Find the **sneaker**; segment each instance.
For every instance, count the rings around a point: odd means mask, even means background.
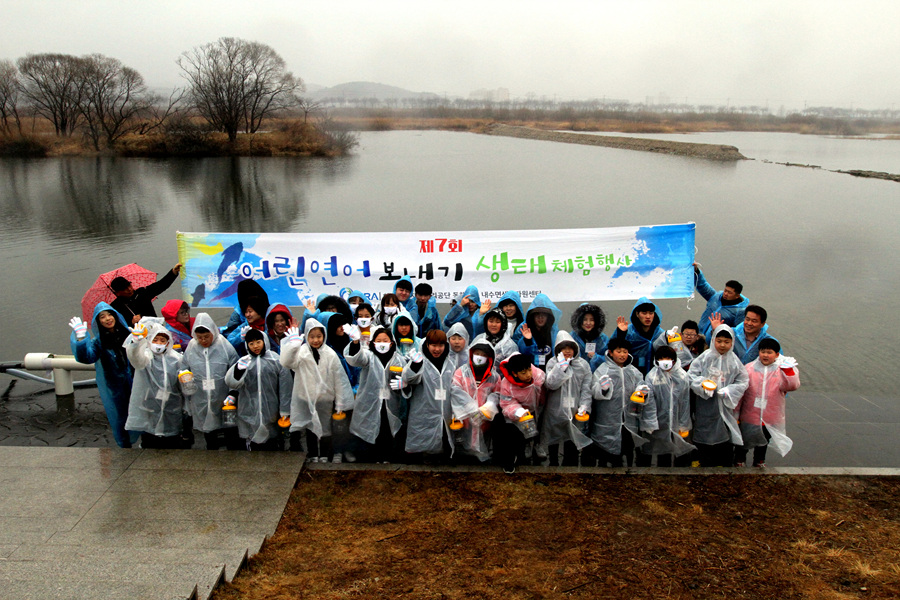
[[[355,463],[357,459],[355,455],[351,452],[349,451],[345,451],[344,454],[344,459],[349,463]]]
[[[753,467],[760,468],[765,468],[766,466],[767,465],[763,462],[758,462],[760,463],[755,463],[754,462]]]
[[[516,471],[517,457],[513,457],[512,462],[508,465],[504,465],[503,469],[505,474],[515,474]]]
[[[332,463],[333,463],[337,464],[342,463],[342,455],[338,453],[339,454],[334,454],[332,458]]]
[[[744,462],[737,462],[733,465],[736,467],[744,467],[746,466]],[[755,464],[754,466],[756,466]]]

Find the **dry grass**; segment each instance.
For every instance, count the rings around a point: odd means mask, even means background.
[[[317,471],[302,474],[277,532],[239,577],[216,593],[217,600],[269,598],[713,598],[900,598],[900,502],[900,480],[883,478],[769,477],[639,477],[554,474],[507,477],[501,474]]]

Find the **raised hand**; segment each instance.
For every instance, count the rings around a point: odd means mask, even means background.
[[[69,321],[69,325],[75,333],[76,339],[81,340],[86,336],[87,326],[80,318],[76,316]]]
[[[618,329],[626,333],[628,328],[628,323],[624,316],[619,315],[616,320],[616,325]]]

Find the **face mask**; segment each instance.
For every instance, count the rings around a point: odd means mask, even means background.
[[[485,365],[488,361],[488,357],[479,355],[472,355],[472,361],[473,365],[477,366],[481,366]]]
[[[390,350],[391,346],[391,342],[376,342],[374,345],[376,351],[380,354],[385,354]]]
[[[167,348],[167,344],[150,343],[151,351],[155,354],[160,355],[164,354]]]
[[[393,315],[397,313],[398,311],[398,307],[390,306],[384,308],[384,312],[389,315]]]
[[[669,371],[673,367],[674,363],[671,359],[663,359],[658,361],[659,368],[665,371]]]
[[[370,326],[371,324],[372,319],[370,318],[358,318],[357,320],[357,324],[361,327],[365,328]]]

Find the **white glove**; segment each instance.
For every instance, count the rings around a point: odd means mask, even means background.
[[[647,384],[642,384],[636,387],[636,391],[641,391],[645,393],[645,394],[650,392],[650,388]]]
[[[577,410],[577,414],[579,417],[583,417],[586,413],[586,412],[585,408],[579,408],[578,412]]]
[[[420,363],[424,360],[424,355],[420,351],[413,349],[408,354],[408,358],[414,363]]]
[[[777,362],[778,366],[782,369],[792,369],[796,367],[798,363],[795,358],[787,356],[781,355]]]
[[[723,388],[719,390],[720,395],[726,400],[730,400],[731,398],[731,394],[729,389],[727,388]]]
[[[557,363],[561,370],[566,371],[570,363],[570,359],[567,359],[563,353],[561,353],[556,357]]]
[[[286,332],[286,336],[283,343],[302,342],[304,337],[299,333],[299,327],[289,327]]]
[[[86,335],[87,329],[87,325],[77,316],[72,318],[69,322],[69,326],[73,329],[78,340],[84,339]]]
[[[246,325],[241,328],[240,333],[241,340],[245,340],[245,338],[248,332],[252,329],[249,325]]]
[[[714,395],[716,390],[709,390],[705,388],[701,387],[701,389],[706,398],[712,398]]]
[[[599,382],[601,390],[605,391],[609,389],[612,384],[612,380],[606,373],[599,378]]]
[[[359,341],[361,337],[361,333],[359,327],[352,325],[346,324],[342,326],[342,328],[346,335],[350,338],[351,342],[355,342]]]
[[[148,333],[147,327],[143,323],[138,323],[133,327],[128,329],[131,333],[133,340],[136,341],[146,337]]]
[[[403,387],[403,383],[401,379],[399,378],[395,378],[397,379],[391,379],[390,384],[390,388],[395,391],[400,391]]]
[[[245,355],[238,360],[236,364],[237,368],[241,370],[246,370],[249,365],[251,361],[251,355]]]
[[[516,409],[514,413],[514,416],[518,419],[520,419],[527,414],[528,414],[528,410],[520,407],[520,408]]]
[[[674,327],[667,331],[666,333],[668,337],[674,337],[677,333],[678,335],[679,328],[678,326],[674,326]]]

